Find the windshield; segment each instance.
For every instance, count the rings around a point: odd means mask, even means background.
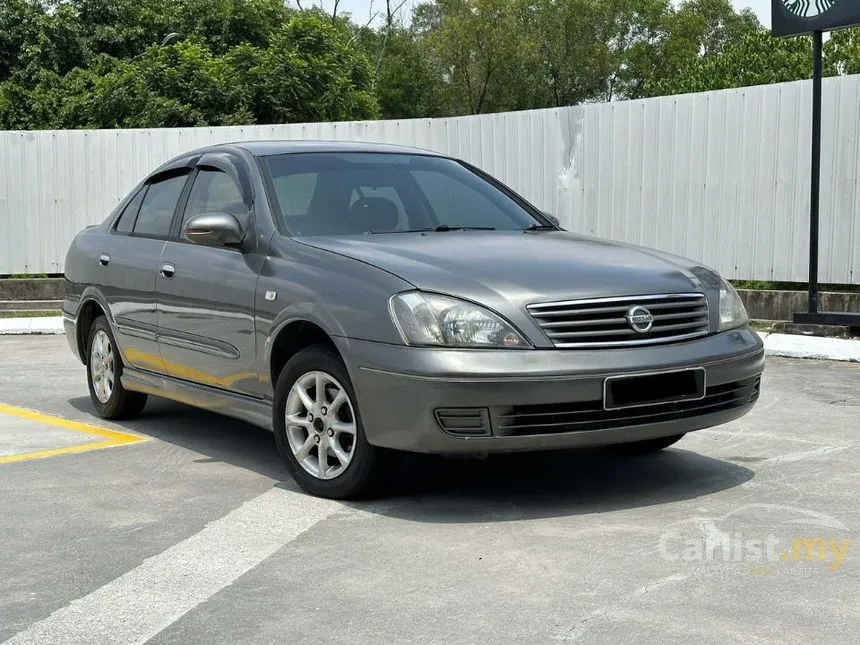
[[[265,164],[274,186],[283,226],[294,236],[377,234],[403,233],[408,231],[466,229],[519,230],[547,223],[530,214],[528,207],[460,163],[451,159],[418,155],[383,153],[346,153],[283,154],[265,158]]]

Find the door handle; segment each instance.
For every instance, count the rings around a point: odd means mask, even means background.
[[[161,275],[165,278],[169,279],[174,277],[175,271],[175,267],[171,264],[164,264],[161,269]]]
[[[99,258],[99,262],[100,266],[105,267],[107,267],[110,261],[110,256],[106,254],[101,254]]]

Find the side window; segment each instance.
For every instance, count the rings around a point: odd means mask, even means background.
[[[182,221],[183,228],[187,221],[197,215],[204,213],[220,212],[240,216],[248,213],[248,209],[243,200],[239,187],[231,177],[223,171],[211,169],[201,169],[194,181]]]
[[[138,213],[146,191],[145,185],[139,190],[127,205],[123,211],[115,227],[116,232],[128,233],[132,231]]]
[[[135,234],[165,237],[169,235],[172,220],[178,200],[187,179],[187,175],[183,174],[151,183],[145,195],[136,221],[133,230]]]

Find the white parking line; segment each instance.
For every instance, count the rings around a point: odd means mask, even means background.
[[[6,641],[6,645],[61,643],[65,645],[121,645],[142,644],[322,520],[343,507],[338,503],[276,488],[250,500],[224,517],[211,523],[198,533],[157,555],[146,560],[137,567],[89,594],[74,601]]]

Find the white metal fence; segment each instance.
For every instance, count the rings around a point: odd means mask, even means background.
[[[94,131],[0,132],[0,273],[62,273],[65,252],[74,234],[85,225],[98,222],[144,174],[168,158],[195,147],[234,140],[267,139],[332,139],[404,143],[447,153],[468,160],[509,184],[543,209],[554,212],[570,230],[656,247],[705,262],[732,278],[801,281],[807,277],[811,100],[811,84],[793,83],[648,100],[458,118],[213,128]],[[825,80],[820,275],[824,282],[860,283],[860,205],[857,198],[860,173],[860,75]]]

